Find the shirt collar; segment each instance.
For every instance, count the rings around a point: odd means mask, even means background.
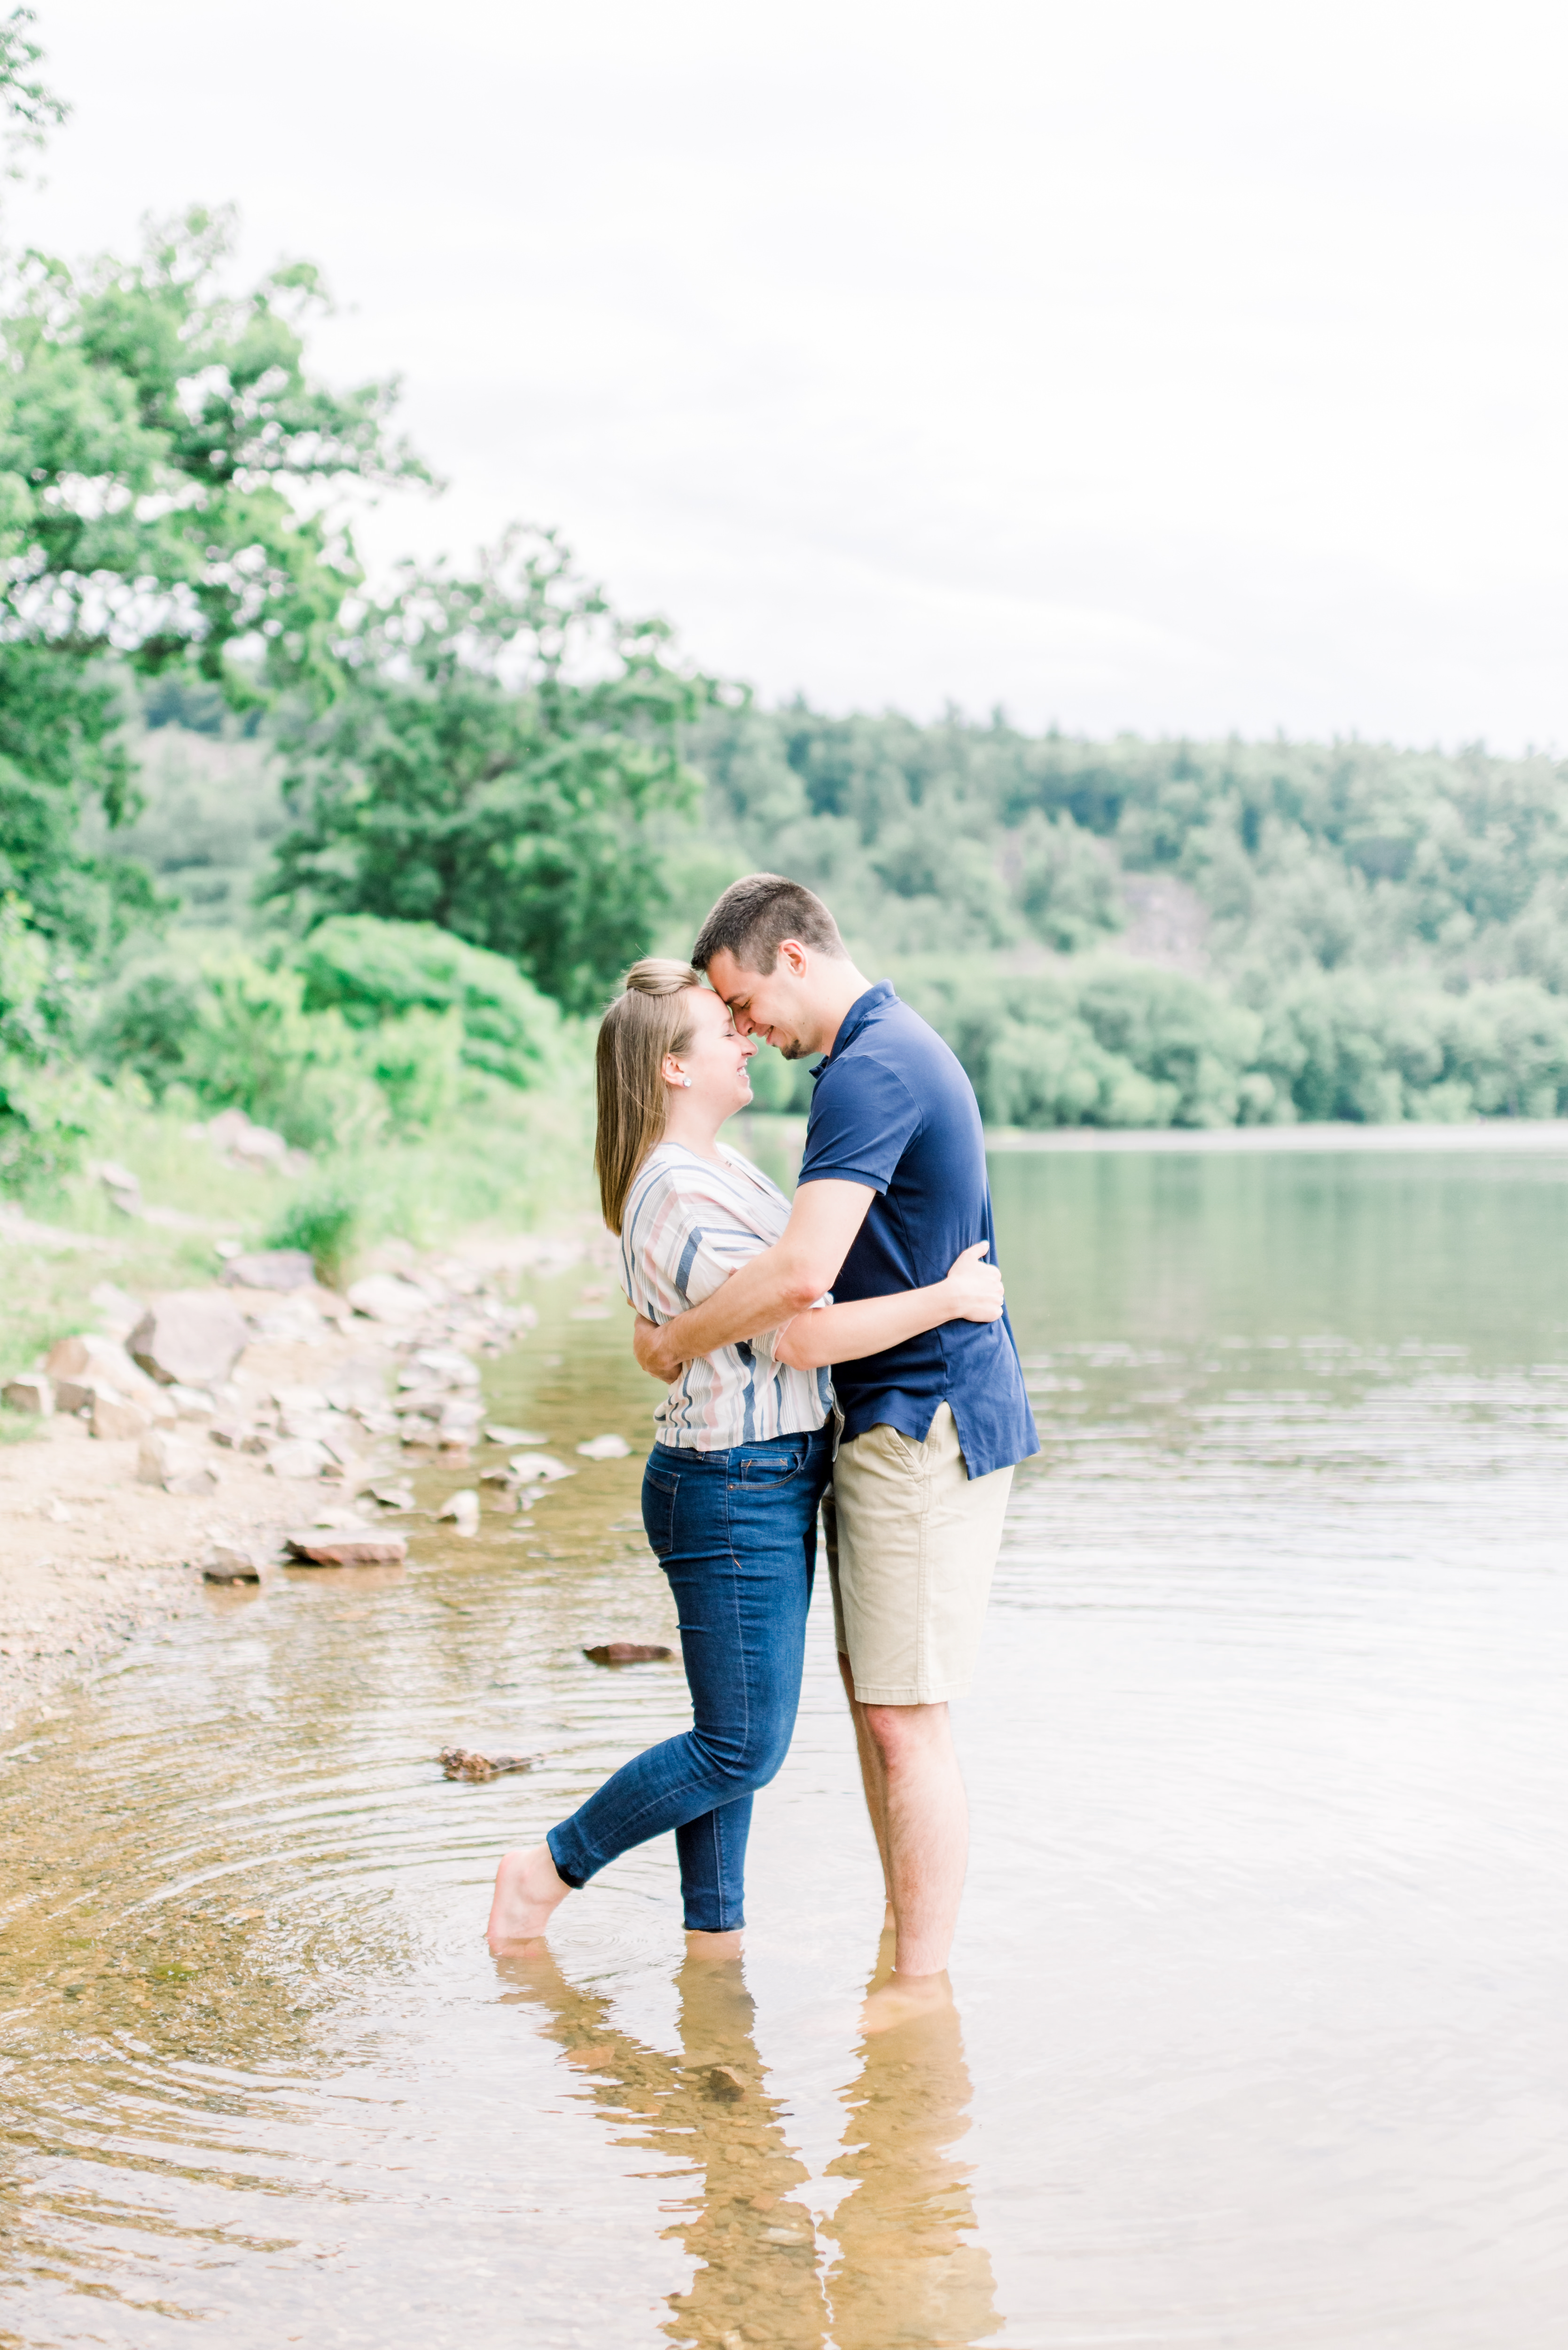
[[[840,1026],[830,1052],[809,1070],[815,1080],[838,1057],[856,1038],[874,1013],[885,1004],[897,1000],[892,982],[883,981],[874,984],[851,1004]]]

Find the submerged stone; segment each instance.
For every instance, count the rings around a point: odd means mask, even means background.
[[[286,1537],[286,1549],[294,1563],[323,1566],[352,1566],[403,1563],[407,1556],[407,1542],[403,1536],[367,1529],[363,1532],[309,1529]]]
[[[529,1770],[542,1758],[537,1756],[523,1757],[508,1754],[491,1756],[459,1747],[441,1749],[439,1760],[447,1778],[472,1782],[482,1782],[501,1774]]]

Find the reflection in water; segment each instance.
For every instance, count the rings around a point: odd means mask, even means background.
[[[786,2138],[787,2101],[767,2090],[753,2036],[755,2010],[738,1959],[718,1962],[689,1956],[679,1974],[680,2056],[672,2058],[616,2026],[608,1997],[572,1987],[544,1942],[526,1955],[495,1960],[505,2000],[545,2009],[546,2032],[581,2074],[587,2095],[605,2118],[628,2126],[614,2144],[670,2158],[691,2181],[667,2231],[697,2262],[691,2288],[671,2295],[664,2335],[680,2350],[968,2350],[999,2325],[991,2262],[977,2241],[968,2169],[949,2150],[966,2129],[971,2090],[956,2008],[948,2004],[865,2041],[858,2074],[845,2091],[845,2147],[826,2174],[852,2184],[820,2232],[837,2251],[825,2277],[818,2264],[815,2226],[808,2205],[794,2194],[811,2176]],[[889,1934],[872,1985],[885,1980],[892,1963]]]
[[[827,2333],[811,2213],[790,2195],[810,2175],[784,2137],[782,2100],[765,2091],[753,2039],[754,2006],[742,1980],[742,1961],[688,1958],[678,1977],[681,2054],[672,2058],[613,2025],[609,1999],[569,1986],[546,1945],[528,1955],[496,1960],[498,1975],[517,1987],[508,1996],[545,2006],[548,2032],[581,2072],[591,2100],[607,2117],[632,2125],[615,2143],[671,2157],[694,2185],[672,2203],[674,2223],[664,2231],[698,2263],[690,2290],[669,2296],[672,2315],[661,2330],[676,2345],[766,2345],[784,2350],[821,2350]]]
[[[847,2115],[845,2150],[829,2167],[829,2176],[855,2182],[825,2229],[839,2247],[827,2278],[836,2350],[884,2350],[884,2345],[910,2345],[910,2350],[962,2350],[994,2332],[1000,2322],[991,2261],[973,2233],[975,2222],[968,2165],[954,2160],[950,2148],[967,2131],[971,2089],[957,2010],[950,2002],[864,2040],[859,2074],[844,2094]],[[892,1936],[888,1934],[874,1985],[891,1970]]]

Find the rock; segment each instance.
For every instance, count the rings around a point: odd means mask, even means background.
[[[483,1782],[504,1773],[525,1771],[535,1767],[540,1757],[522,1757],[507,1754],[490,1756],[459,1747],[442,1749],[439,1760],[447,1779]]]
[[[210,1440],[221,1447],[249,1454],[263,1454],[267,1449],[272,1438],[250,1423],[235,1420],[218,1420],[208,1430]]]
[[[480,1380],[478,1367],[458,1349],[431,1347],[417,1350],[411,1357],[410,1366],[400,1375],[399,1387],[410,1388],[423,1386],[444,1389],[478,1387]]]
[[[320,1476],[330,1457],[324,1447],[314,1439],[303,1438],[275,1441],[267,1445],[265,1451],[266,1467],[269,1472],[285,1479],[313,1479]]]
[[[312,1529],[286,1537],[286,1548],[292,1559],[300,1564],[326,1566],[351,1566],[403,1563],[407,1555],[406,1538],[377,1531],[353,1532]]]
[[[218,1114],[204,1127],[192,1129],[193,1136],[203,1134],[218,1153],[241,1165],[284,1167],[292,1157],[285,1137],[275,1131],[254,1125],[243,1110],[230,1109]]]
[[[226,1380],[250,1336],[244,1320],[231,1298],[215,1289],[169,1293],[154,1298],[129,1340],[130,1352],[145,1371],[162,1383],[208,1388]]]
[[[89,1294],[89,1303],[98,1310],[109,1335],[118,1340],[122,1340],[137,1324],[145,1311],[145,1302],[130,1295],[111,1282],[105,1281],[97,1284]]]
[[[208,1391],[175,1383],[164,1390],[168,1399],[181,1419],[211,1420],[215,1418],[217,1408],[215,1398]]]
[[[484,1426],[483,1435],[486,1441],[504,1446],[540,1446],[550,1440],[547,1432],[512,1428],[499,1423],[491,1423]]]
[[[374,1437],[398,1434],[400,1424],[397,1416],[388,1408],[361,1406],[355,1409],[354,1416],[367,1433]]]
[[[631,1448],[624,1438],[615,1434],[604,1434],[578,1444],[576,1448],[577,1454],[592,1461],[598,1461],[628,1457]]]
[[[722,2102],[737,2102],[746,2095],[746,2085],[741,2074],[732,2066],[720,2064],[710,2067],[707,2077],[707,2088],[710,2095]],[[788,2241],[798,2241],[792,2233]]]
[[[369,1275],[352,1284],[347,1292],[348,1304],[358,1313],[376,1321],[397,1325],[419,1319],[428,1311],[431,1301],[422,1288],[394,1274],[381,1274]]]
[[[91,1435],[101,1440],[117,1441],[143,1436],[153,1430],[153,1415],[143,1401],[122,1397],[104,1383],[96,1383],[93,1396],[90,1424]]]
[[[136,1463],[138,1482],[157,1486],[175,1494],[202,1494],[217,1489],[218,1473],[194,1448],[169,1435],[165,1430],[154,1429],[144,1434]]]
[[[439,1422],[416,1415],[404,1418],[400,1423],[400,1440],[405,1446],[436,1448],[441,1442],[441,1433]]]
[[[142,1205],[140,1182],[136,1174],[116,1161],[91,1162],[88,1171],[101,1182],[112,1204],[129,1216],[140,1214]]]
[[[261,1344],[320,1345],[327,1336],[322,1315],[313,1295],[302,1291],[289,1295],[259,1313],[248,1311],[246,1317],[251,1336]]]
[[[537,1452],[525,1452],[514,1456],[510,1464],[512,1473],[519,1482],[554,1482],[577,1473],[566,1464],[550,1455]]]
[[[397,1416],[421,1415],[437,1419],[449,1399],[447,1390],[421,1387],[414,1389],[400,1391],[391,1408]]]
[[[369,1497],[383,1508],[400,1511],[411,1509],[415,1506],[415,1495],[412,1487],[405,1483],[382,1482],[368,1488]]]
[[[340,1364],[327,1380],[325,1388],[326,1400],[337,1409],[346,1411],[384,1411],[387,1406],[387,1376],[385,1361],[373,1357],[357,1356]]]
[[[477,1401],[467,1401],[454,1399],[443,1406],[438,1422],[441,1442],[445,1445],[460,1444],[465,1446],[477,1438],[483,1415],[483,1405]]]
[[[204,1579],[210,1583],[227,1585],[243,1583],[254,1584],[261,1581],[261,1564],[246,1546],[220,1540],[215,1542],[202,1569]]]
[[[51,1417],[55,1409],[55,1396],[53,1383],[47,1374],[35,1372],[22,1375],[7,1383],[0,1394],[7,1407],[16,1411],[43,1418]]]
[[[299,1250],[272,1250],[258,1252],[244,1252],[228,1256],[221,1276],[223,1284],[266,1291],[286,1292],[315,1285],[315,1263],[308,1253]]]
[[[458,1535],[469,1537],[478,1534],[480,1520],[480,1505],[477,1492],[466,1489],[453,1494],[437,1514],[438,1523],[452,1521]]]
[[[624,1641],[614,1641],[584,1648],[583,1653],[590,1660],[600,1666],[618,1667],[645,1662],[670,1660],[673,1652],[667,1647],[656,1644],[641,1644]]]
[[[78,1334],[57,1341],[47,1356],[44,1368],[57,1382],[57,1407],[63,1410],[78,1409],[91,1404],[91,1380],[101,1379],[124,1396],[151,1396],[156,1392],[155,1384],[132,1360],[123,1346],[111,1337],[97,1334]],[[78,1383],[84,1390],[74,1403],[65,1394],[67,1383]]]
[[[272,1399],[281,1413],[306,1414],[322,1412],[328,1409],[328,1399],[324,1389],[308,1384],[292,1383],[274,1387],[271,1391]]]

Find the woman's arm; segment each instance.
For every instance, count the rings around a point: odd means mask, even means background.
[[[812,1368],[876,1354],[925,1331],[957,1319],[989,1323],[1000,1317],[1003,1305],[1003,1287],[998,1268],[983,1263],[989,1245],[981,1242],[961,1253],[944,1280],[922,1288],[876,1298],[810,1308],[781,1326],[772,1349],[774,1360],[798,1367]]]

